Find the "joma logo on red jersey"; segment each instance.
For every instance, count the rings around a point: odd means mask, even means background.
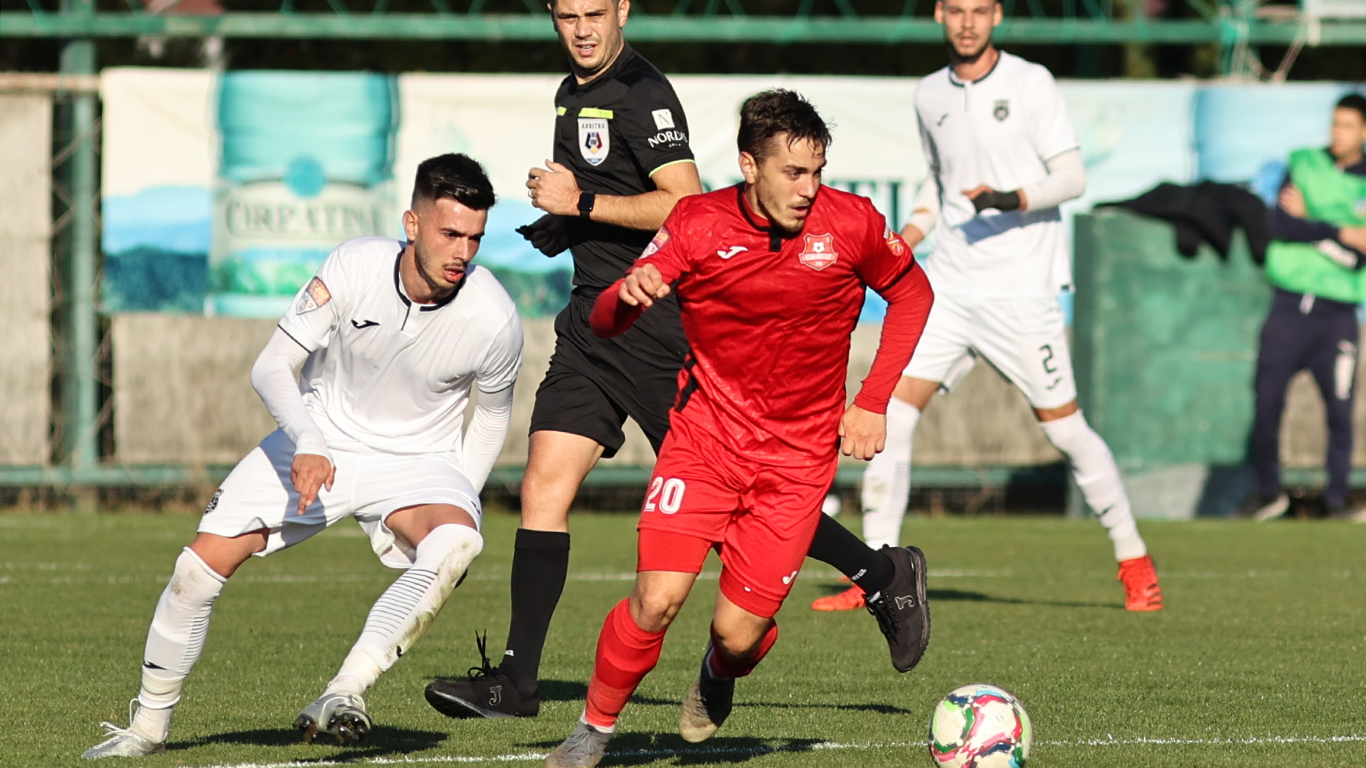
[[[818,271],[822,270],[836,262],[838,254],[834,249],[833,235],[829,234],[818,235],[806,234],[804,238],[804,249],[799,255],[799,259],[802,264]]]

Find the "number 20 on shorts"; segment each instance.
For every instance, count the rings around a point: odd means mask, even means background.
[[[665,514],[675,514],[680,508],[686,487],[683,480],[676,478],[666,479],[657,476],[652,480],[643,510],[645,512],[652,512],[657,510]]]

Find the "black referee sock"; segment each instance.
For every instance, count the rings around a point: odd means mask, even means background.
[[[519,528],[516,535],[511,580],[512,613],[505,654],[500,664],[500,671],[509,676],[521,693],[528,696],[536,691],[540,661],[549,625],[566,581],[570,547],[570,534],[563,532],[541,531]]]
[[[851,532],[828,515],[823,514],[809,551],[808,556],[833,566],[846,576],[867,594],[875,594],[890,585],[895,575],[894,564],[885,554],[871,548]]]

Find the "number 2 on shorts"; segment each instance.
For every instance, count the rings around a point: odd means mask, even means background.
[[[675,478],[666,480],[661,477],[655,477],[651,483],[644,508],[644,512],[652,512],[658,510],[665,514],[673,514],[679,510],[686,487],[683,480]]]

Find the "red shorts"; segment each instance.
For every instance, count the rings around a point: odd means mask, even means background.
[[[788,594],[808,552],[821,516],[821,505],[837,470],[837,456],[824,465],[789,467],[750,460],[707,438],[683,438],[681,431],[669,431],[661,448],[639,521],[638,571],[700,572],[709,549],[717,549],[723,564],[720,587],[723,594],[742,609],[766,618],[775,615]]]

